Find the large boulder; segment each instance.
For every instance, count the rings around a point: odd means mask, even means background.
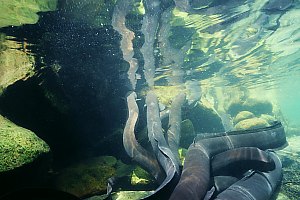
[[[25,44],[21,44],[15,41],[11,40],[7,40],[7,35],[0,33],[0,96],[4,90],[9,86],[20,80],[25,80],[31,77],[35,74],[34,69],[35,62],[33,56],[26,53]]]
[[[271,115],[265,114],[261,114],[260,118],[263,119],[264,119],[270,124],[271,124],[275,121],[277,121],[275,117]]]
[[[187,149],[193,141],[196,135],[195,132],[193,124],[191,120],[187,119],[181,122],[181,133],[180,142],[180,146]]]
[[[252,112],[248,111],[243,111],[239,112],[236,116],[233,121],[234,124],[236,124],[241,121],[247,119],[255,117],[255,116]]]
[[[18,126],[7,119],[0,115],[0,173],[3,172],[12,170],[31,163],[43,155],[49,153],[50,149],[48,145],[31,131],[22,127]]]
[[[254,117],[255,118],[246,119],[241,121],[234,126],[235,130],[248,130],[252,129],[261,128],[265,127],[270,126],[266,120],[260,118]]]
[[[38,12],[51,11],[55,10],[57,6],[57,0],[21,0],[23,1],[17,0],[1,0],[0,13],[1,13],[0,22],[0,29],[1,27],[12,26],[19,26],[23,24],[35,24],[38,20],[39,19]]]
[[[115,176],[117,172],[115,167],[117,163],[116,157],[108,156],[100,156],[83,161],[77,164],[72,165],[60,171],[58,176],[55,181],[55,187],[63,191],[68,192],[75,195],[79,197],[83,197],[90,196],[97,194],[106,193],[107,181],[110,177]]]

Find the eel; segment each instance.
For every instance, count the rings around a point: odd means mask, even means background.
[[[163,171],[162,170],[155,157],[142,147],[137,141],[135,137],[135,133],[134,132],[136,123],[138,119],[139,111],[136,101],[136,94],[135,92],[131,92],[127,97],[128,115],[128,119],[127,119],[123,134],[123,144],[126,151],[128,155],[155,178],[158,182],[162,182],[165,176]]]
[[[273,121],[271,126],[270,127],[266,127],[251,129],[246,130],[228,131],[223,132],[201,133],[197,133],[197,140],[206,139],[217,137],[227,136],[234,135],[238,135],[251,133],[256,132],[267,130],[272,128],[273,127],[281,126],[281,123],[278,121]]]
[[[223,191],[243,177],[245,173],[249,170],[256,170],[266,172],[274,170],[276,166],[274,161],[271,157],[269,151],[263,151],[255,147],[241,147],[243,148],[238,148],[226,151],[216,155],[212,159],[211,163],[211,167],[213,179],[213,183],[215,190],[214,195],[219,193]]]
[[[146,97],[147,113],[147,119],[148,137],[152,146],[152,148],[159,163],[162,167],[166,175],[166,177],[157,189],[150,195],[145,197],[144,199],[166,199],[170,194],[172,190],[178,182],[179,178],[179,164],[169,146],[164,136],[159,114],[159,108],[158,101],[157,97],[153,91],[148,92]]]
[[[210,162],[212,157],[222,152],[232,149],[242,147],[256,147],[262,149],[262,150],[279,148],[287,144],[283,127],[281,123],[277,123],[274,125],[263,129],[247,131],[245,134],[236,134],[219,136],[211,138],[204,139],[196,137],[190,146],[185,160],[181,177],[170,198],[172,200],[188,199],[193,200],[199,200],[204,198],[208,189],[210,181]]]
[[[270,156],[274,161],[275,165],[275,169],[269,172],[252,171],[247,175],[243,178],[232,185],[227,189],[219,194],[214,200],[222,200],[226,199],[237,200],[266,200],[271,198],[280,184],[282,179],[282,165],[280,160],[274,152],[270,152]]]
[[[214,194],[212,195],[218,194],[225,190],[229,187],[235,183],[239,180],[239,178],[232,176],[223,176],[217,175],[219,176],[214,176],[213,179],[213,188],[215,188]]]
[[[271,11],[283,11],[288,9],[293,6],[294,2],[294,0],[270,0],[263,6],[262,10]]]
[[[235,171],[243,171],[251,169],[263,171],[270,171],[275,169],[275,164],[273,160],[267,152],[255,147],[240,147],[242,148],[237,148],[225,151],[213,157],[211,163],[211,168],[214,175],[218,175],[220,174],[225,175],[225,172],[229,172],[230,175],[234,174]]]

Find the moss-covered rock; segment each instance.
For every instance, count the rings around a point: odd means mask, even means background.
[[[187,149],[193,141],[195,137],[195,132],[193,124],[191,120],[187,119],[181,122],[181,133],[180,142],[180,146]]]
[[[26,53],[23,44],[20,44],[15,41],[11,40],[6,40],[5,36],[2,35],[2,40],[0,41],[2,48],[3,51],[0,51],[0,96],[4,89],[6,88],[14,83],[19,80],[25,80],[27,79],[35,74],[34,69],[34,63],[35,65],[34,57]]]
[[[138,200],[150,194],[152,192],[148,191],[121,191],[116,193],[115,192],[112,196],[112,199],[115,200]]]
[[[252,129],[261,128],[265,127],[270,126],[266,120],[260,118],[254,117],[255,118],[246,119],[241,121],[234,126],[235,130],[247,130]]]
[[[129,165],[125,164],[120,160],[118,160],[115,166],[116,170],[116,176],[119,177],[130,176],[135,168],[135,166],[133,165]]]
[[[277,200],[292,200],[289,198],[285,195],[283,193],[279,193],[276,199]]]
[[[140,200],[140,199],[149,195],[153,192],[151,191],[120,191],[116,192],[113,192],[111,196],[111,199],[114,200]],[[104,195],[97,195],[84,199],[87,200],[103,200],[107,199],[107,195],[106,194]]]
[[[241,121],[247,119],[255,117],[253,113],[249,111],[242,111],[240,112],[236,115],[236,116],[233,121],[234,124],[236,124]]]
[[[38,12],[51,11],[55,10],[57,6],[57,0],[5,0],[1,0],[0,13],[1,13],[0,20],[0,29],[1,27],[12,26],[19,26],[23,24],[35,24],[38,20],[39,19]]]
[[[260,118],[265,120],[270,124],[274,123],[275,120],[276,122],[276,118],[273,116],[266,114],[261,114]]]
[[[50,153],[50,148],[44,141],[38,137],[31,131],[22,127],[18,126],[7,119],[0,115],[0,172],[11,170],[32,162],[36,159],[43,154]]]
[[[107,180],[111,177],[116,175],[116,170],[114,166],[117,162],[116,158],[109,156],[102,156],[98,157],[84,161],[81,163],[73,165],[61,171],[55,182],[55,186],[59,189],[73,194],[79,197],[88,196],[98,193],[105,193],[107,185]]]
[[[183,148],[179,148],[178,151],[179,156],[182,167],[184,164],[185,158],[188,151],[187,149]]]
[[[227,109],[228,113],[229,113],[234,116],[235,115],[240,112],[246,110],[251,111],[254,115],[259,116],[262,114],[272,114],[273,112],[273,105],[270,101],[264,100],[255,99],[255,98],[244,97],[245,99],[244,101],[240,101],[232,102],[228,108]]]
[[[221,118],[219,116],[212,107],[208,107],[204,104],[198,102],[195,106],[190,109],[186,111],[186,118],[188,118],[192,123],[196,134],[201,133],[221,132],[225,130],[224,129]]]
[[[154,181],[150,174],[140,167],[138,165],[133,171],[131,177],[131,184],[134,185],[146,185]]]

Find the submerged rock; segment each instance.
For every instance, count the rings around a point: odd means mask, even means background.
[[[247,130],[252,129],[261,128],[269,126],[268,122],[265,120],[260,118],[254,117],[255,118],[246,119],[241,121],[236,124],[234,128],[236,129],[234,130]]]
[[[31,163],[42,155],[50,153],[50,149],[48,145],[31,131],[22,127],[18,126],[7,119],[0,115],[0,172],[3,172],[15,169],[27,164]]]
[[[120,191],[112,193],[111,199],[114,200],[137,200],[147,196],[151,194],[154,191]],[[107,199],[107,195],[97,195],[87,198],[83,199],[85,200],[105,200]]]
[[[31,77],[35,74],[34,69],[35,62],[33,56],[26,53],[25,44],[25,40],[23,45],[15,41],[11,40],[7,40],[5,34],[0,34],[0,90],[0,94],[9,86],[20,80],[25,80]]]
[[[118,163],[115,157],[109,156],[101,156],[99,157],[93,158],[71,166],[61,171],[55,182],[55,187],[63,191],[68,192],[75,195],[79,197],[90,196],[96,194],[106,193],[107,181],[112,176],[116,175],[116,170],[114,166]]]
[[[131,175],[131,184],[134,185],[146,185],[152,182],[154,182],[154,181],[150,174],[140,167],[138,167],[140,166],[136,167],[133,171]]]
[[[193,141],[196,135],[195,132],[193,124],[191,120],[187,119],[181,122],[181,131],[180,142],[180,146],[185,148],[187,149]]]
[[[265,114],[262,114],[260,117],[260,118],[265,120],[270,124],[272,124],[275,120],[276,122],[276,118],[273,116]]]
[[[236,116],[233,121],[234,123],[235,124],[236,124],[241,121],[247,119],[255,117],[255,116],[252,112],[248,111],[242,111],[240,112],[236,115]]]
[[[215,111],[213,108],[209,107],[201,102],[202,103],[197,103],[195,106],[188,110],[186,114],[188,119],[192,122],[194,129],[196,134],[201,133],[221,132],[225,131],[224,130],[224,129],[221,118],[220,117]]]
[[[276,199],[277,200],[292,200],[289,198],[285,195],[283,193],[279,193]]]
[[[273,112],[273,105],[271,102],[264,100],[260,100],[255,98],[243,97],[247,99],[244,101],[238,101],[232,102],[226,110],[233,116],[238,114],[239,112],[247,110],[252,112],[254,115],[259,116],[262,114],[272,114]]]
[[[1,0],[0,13],[1,13],[0,22],[0,29],[1,27],[12,26],[19,26],[23,24],[35,24],[38,20],[39,19],[38,12],[51,11],[55,10],[57,5],[57,0],[45,0],[41,1],[33,0]]]
[[[152,192],[150,191],[122,191],[118,192],[112,195],[112,199],[115,200],[123,200],[127,199],[134,200],[140,199],[150,194]]]
[[[180,160],[182,167],[184,164],[185,158],[188,151],[187,149],[183,148],[179,148],[178,151]]]

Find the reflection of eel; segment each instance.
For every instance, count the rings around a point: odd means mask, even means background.
[[[273,152],[269,152],[270,156],[274,160],[275,164],[275,169],[269,172],[265,172],[253,171],[248,175],[243,178],[232,185],[227,189],[218,195],[215,199],[218,200],[228,199],[235,200],[261,200],[270,199],[278,187],[281,181],[282,177],[282,165],[280,160],[277,155]]]
[[[131,7],[132,7],[134,2],[131,0],[119,0],[117,2],[113,12],[111,24],[116,31],[120,34],[121,34],[122,38],[120,42],[120,48],[122,51],[123,55],[123,59],[129,63],[129,68],[127,72],[128,78],[131,84],[133,91],[136,87],[137,80],[136,76],[136,72],[138,68],[138,63],[137,59],[133,57],[134,55],[133,42],[132,42],[135,37],[135,36],[134,32],[127,28],[125,23],[126,19],[126,15],[130,12]]]
[[[175,157],[178,163],[180,163],[180,161],[178,151],[179,143],[180,139],[181,123],[182,120],[181,115],[181,108],[184,103],[186,99],[186,95],[183,93],[179,93],[174,99],[171,105],[169,116],[169,128],[167,132],[167,138],[169,146]]]
[[[237,134],[234,132],[227,133],[222,136],[213,137],[211,138],[201,139],[201,136],[195,138],[194,142],[190,146],[186,157],[182,174],[179,182],[173,192],[170,199],[194,199],[196,200],[203,199],[209,186],[210,176],[210,158],[222,152],[232,149],[242,147],[256,147],[263,150],[268,149],[279,148],[286,144],[286,140],[284,130],[280,122],[274,125],[263,129],[247,131],[246,130],[244,135],[243,133]]]
[[[155,157],[146,151],[136,140],[134,131],[136,123],[138,118],[139,112],[138,107],[136,101],[136,94],[137,93],[133,92],[127,96],[128,111],[129,113],[128,119],[125,126],[123,136],[123,144],[126,151],[129,156],[138,163],[152,175],[153,175],[158,182],[162,182],[162,181],[164,177],[164,173],[160,167]]]
[[[162,195],[167,195],[171,192],[167,192],[168,190],[172,190],[179,179],[179,164],[173,153],[169,147],[163,133],[162,127],[159,114],[159,109],[157,97],[154,92],[149,91],[146,97],[147,113],[147,117],[148,137],[151,143],[154,152],[159,163],[160,163],[166,174],[166,178],[160,186],[155,190],[153,194],[144,199],[151,199],[164,198],[162,199],[168,198]]]
[[[155,38],[158,27],[158,20],[160,15],[161,9],[159,0],[143,0],[143,4],[145,9],[145,14],[143,18],[142,24],[141,31],[145,37],[144,38],[144,43],[140,50],[143,56],[144,60],[144,76],[149,87],[155,86],[154,85],[155,65],[154,48]]]

